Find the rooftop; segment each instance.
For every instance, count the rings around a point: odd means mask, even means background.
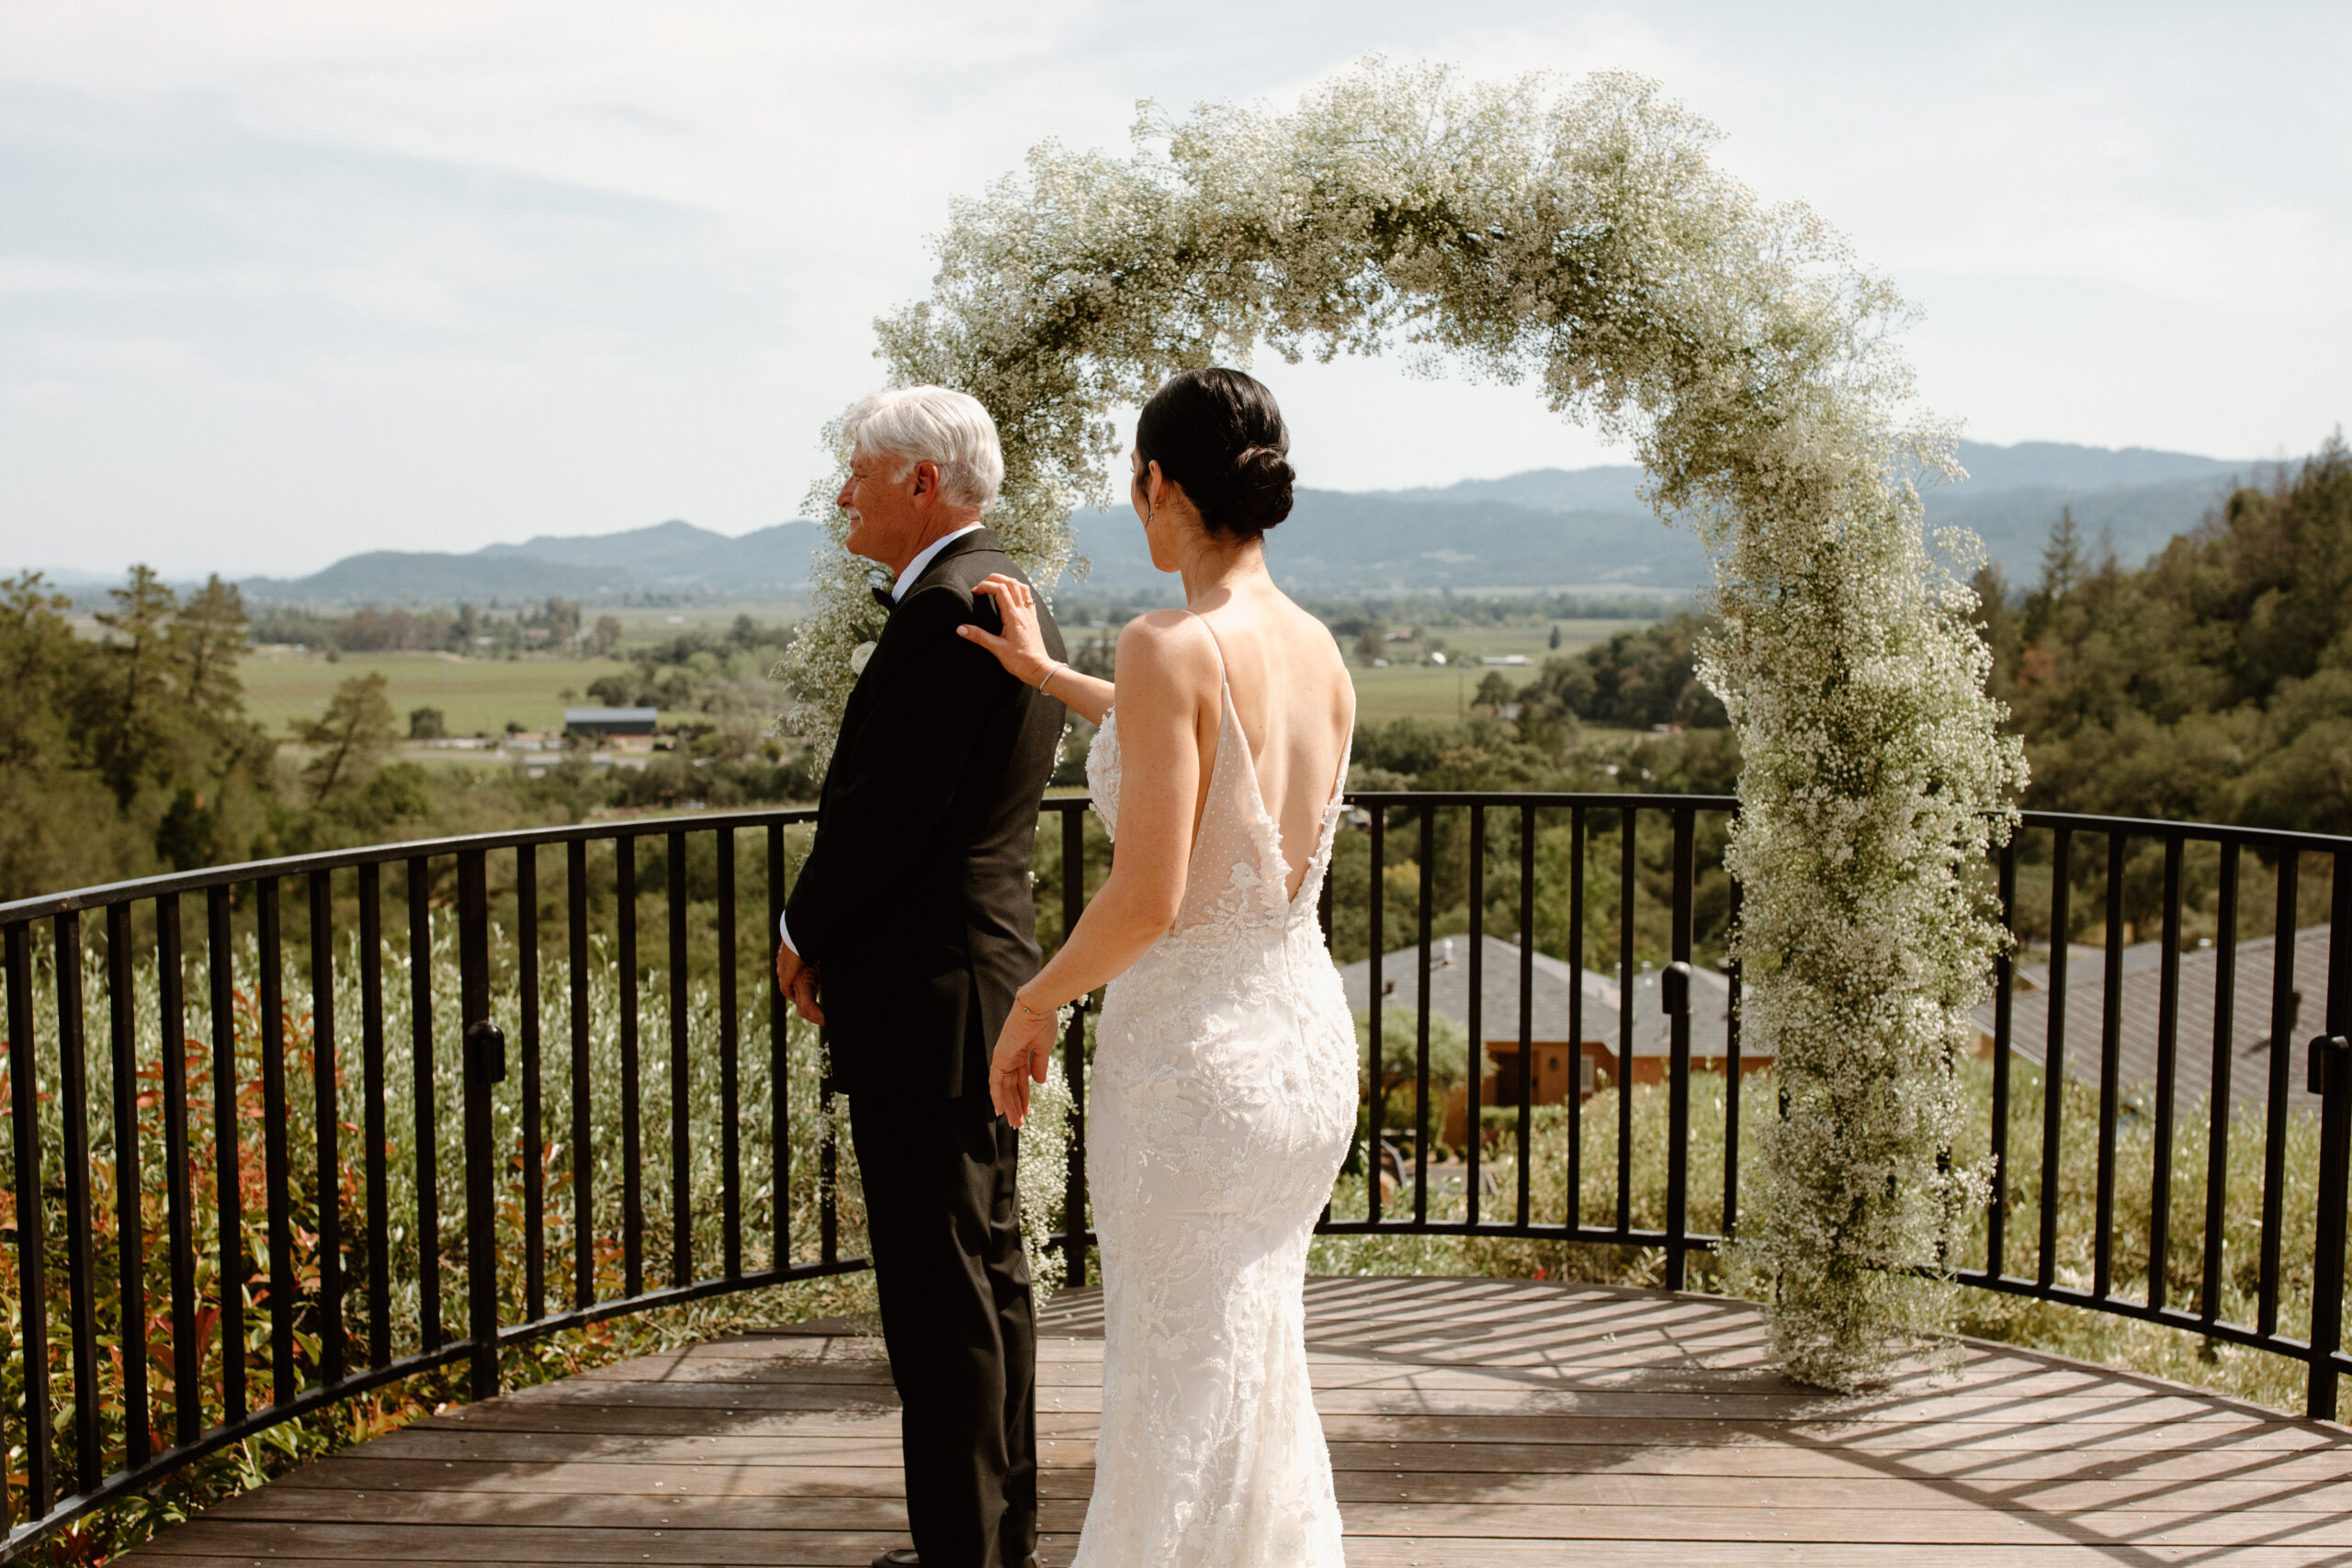
[[[1603,1042],[1615,1054],[1622,1024],[1621,990],[1616,979],[1538,952],[1532,954],[1531,1040],[1565,1041],[1574,1038],[1571,1006],[1578,988],[1582,994],[1581,1040]],[[1519,989],[1521,949],[1516,944],[1490,935],[1482,938],[1479,1034],[1486,1040],[1516,1039],[1520,1032]],[[1467,935],[1432,939],[1430,991],[1431,1011],[1469,1025],[1471,945]],[[1691,1050],[1699,1057],[1723,1056],[1731,992],[1728,977],[1714,970],[1693,966]],[[1663,1012],[1656,970],[1634,976],[1633,1056],[1664,1056],[1669,1049],[1668,1021]],[[1419,951],[1409,946],[1383,955],[1382,987],[1386,1008],[1414,1013],[1419,1006]],[[1365,959],[1340,970],[1351,1010],[1369,1008],[1370,963]]]

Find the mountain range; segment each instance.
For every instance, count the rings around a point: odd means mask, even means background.
[[[1313,592],[1581,588],[1686,592],[1705,576],[1704,554],[1690,530],[1664,525],[1640,501],[1641,468],[1621,465],[1526,472],[1436,488],[1366,492],[1299,489],[1291,518],[1268,536],[1269,563],[1284,582]],[[542,536],[466,553],[378,551],[348,557],[307,578],[251,578],[242,585],[250,601],[336,606],[445,604],[560,597],[594,602],[786,595],[804,589],[820,529],[805,520],[777,524],[735,538],[677,521],[599,536]],[[2112,449],[2053,443],[2005,446],[1962,442],[1959,456],[1970,477],[1928,492],[1928,522],[1972,528],[2013,582],[2030,580],[2061,507],[2071,507],[2086,540],[2106,540],[2120,559],[2135,564],[2197,523],[2236,485],[2266,480],[2271,465],[2137,448]],[[1166,586],[1149,564],[1140,527],[1123,503],[1102,513],[1087,507],[1072,518],[1091,588],[1120,592]],[[83,574],[56,574],[69,587]]]
[[[1706,576],[1704,553],[1691,531],[1665,525],[1640,499],[1644,470],[1624,465],[1532,471],[1435,488],[1373,492],[1298,491],[1292,517],[1267,536],[1268,563],[1284,581],[1323,591],[1573,587],[1686,592]],[[1968,478],[1928,490],[1925,508],[1929,525],[1968,527],[2011,581],[2030,581],[2062,508],[2071,507],[2087,542],[2105,538],[2120,558],[2134,565],[2196,524],[2236,486],[2266,478],[2267,466],[2140,448],[2109,449],[2053,443],[2005,446],[1962,442],[1958,453]],[[1139,529],[1123,505],[1105,514],[1084,511],[1076,517],[1080,553],[1091,557],[1091,583],[1107,588],[1139,587],[1153,580]]]

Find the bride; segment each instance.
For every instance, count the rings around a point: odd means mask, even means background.
[[[1112,874],[1055,958],[1022,990],[992,1057],[995,1105],[1019,1126],[1055,1044],[1057,1009],[1108,982],[1092,1067],[1087,1168],[1106,1282],[1103,1407],[1093,1488],[1075,1568],[1340,1568],[1343,1549],[1327,1448],[1310,1396],[1302,1292],[1308,1243],[1355,1126],[1358,1073],[1352,1021],[1314,914],[1339,816],[1354,711],[1352,686],[1329,632],[1274,586],[1261,539],[1292,507],[1287,435],[1272,393],[1245,373],[1214,367],[1177,376],[1145,404],[1136,429],[1132,494],[1156,568],[1181,574],[1187,605],[1131,620],[1117,641],[1114,686],[1046,658],[1025,586],[1001,576],[978,585],[1002,610],[1003,636],[963,626],[1009,668],[1100,727],[1086,765],[1095,804],[1115,841]]]

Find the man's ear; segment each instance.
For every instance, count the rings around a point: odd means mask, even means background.
[[[913,496],[917,499],[929,498],[936,500],[940,487],[940,472],[937,465],[928,460],[917,462],[913,470],[914,484]]]

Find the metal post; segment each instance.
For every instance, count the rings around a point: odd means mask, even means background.
[[[505,1041],[491,1019],[486,878],[483,852],[476,851],[459,856],[461,1016],[464,1020],[462,1088],[467,1214],[468,1322],[470,1395],[478,1401],[498,1393],[497,1339],[499,1322],[498,1256],[494,1231],[497,1164],[492,1141],[492,1086],[505,1077]]]
[[[2336,1034],[2310,1041],[2307,1089],[2322,1098],[2322,1127],[2317,1202],[2317,1227],[2306,1414],[2312,1419],[2333,1420],[2336,1417],[2338,1373],[2334,1361],[2342,1338],[2346,1213],[2347,1155],[2352,1155],[2352,1040]]]
[[[2342,1342],[2346,1226],[2346,1168],[2352,1165],[2352,854],[2338,852],[2331,863],[2331,934],[2327,962],[2326,1037],[2312,1042],[2309,1088],[2323,1096],[2317,1227],[2307,1413],[2314,1418],[2334,1420],[2337,1415],[2338,1354]]]
[[[1691,948],[1695,862],[1695,813],[1686,807],[1673,814],[1673,878],[1669,963],[1661,981],[1662,1003],[1669,1017],[1668,1193],[1666,1287],[1677,1291],[1686,1288],[1690,1121]]]
[[[1690,964],[1679,959],[1667,964],[1659,978],[1663,1010],[1669,1019],[1668,1194],[1665,1286],[1668,1291],[1685,1289],[1688,1179]]]

